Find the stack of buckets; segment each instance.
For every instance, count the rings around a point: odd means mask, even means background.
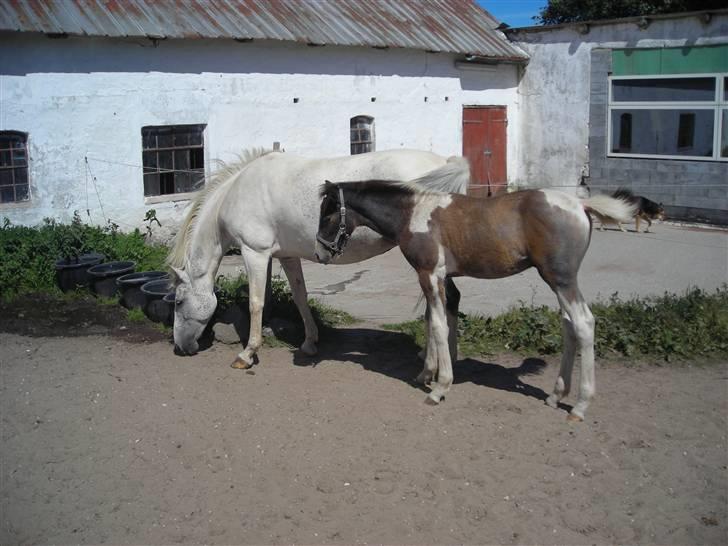
[[[140,308],[150,320],[172,326],[174,318],[174,307],[175,301],[173,287],[168,273],[161,271],[134,272],[135,262],[125,261],[103,262],[105,258],[102,254],[83,254],[76,261],[60,260],[56,261],[56,278],[59,288],[65,292],[81,287],[89,287],[93,293],[99,296],[110,298],[118,295],[120,303],[128,309]]]

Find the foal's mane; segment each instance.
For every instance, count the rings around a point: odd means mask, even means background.
[[[203,206],[212,195],[226,182],[231,180],[242,171],[244,167],[255,160],[272,152],[273,151],[260,148],[245,150],[239,155],[239,159],[232,163],[219,162],[220,166],[206,178],[204,187],[197,192],[191,203],[190,208],[179,229],[173,246],[166,259],[166,263],[169,268],[184,268],[191,239],[191,235]]]

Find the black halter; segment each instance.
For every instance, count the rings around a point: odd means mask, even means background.
[[[344,199],[343,191],[339,186],[338,190],[339,194],[339,203],[340,207],[339,211],[340,215],[339,229],[333,241],[327,241],[317,234],[317,241],[325,247],[334,256],[342,255],[350,236],[346,232],[346,209]]]

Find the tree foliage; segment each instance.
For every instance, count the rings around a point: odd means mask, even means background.
[[[717,9],[726,8],[726,0],[549,0],[548,3],[534,19],[536,23],[546,25],[575,22],[628,17]]]

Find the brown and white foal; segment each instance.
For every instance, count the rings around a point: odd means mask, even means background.
[[[621,200],[605,196],[582,199],[554,190],[528,190],[482,199],[453,194],[422,192],[415,185],[384,183],[377,181],[351,182],[335,184],[327,181],[323,187],[316,250],[317,259],[324,264],[343,251],[347,240],[357,226],[367,226],[398,245],[408,262],[414,267],[429,307],[425,366],[417,381],[427,384],[436,379],[426,402],[439,403],[451,386],[453,379],[451,353],[448,347],[448,323],[446,311],[446,291],[448,277],[503,278],[534,266],[557,297],[561,309],[564,345],[560,371],[553,391],[546,403],[554,408],[569,392],[576,351],[581,353],[581,380],[577,401],[568,418],[581,421],[595,391],[594,368],[594,318],[578,287],[577,274],[591,238],[591,211],[616,219],[631,219],[633,206]]]

